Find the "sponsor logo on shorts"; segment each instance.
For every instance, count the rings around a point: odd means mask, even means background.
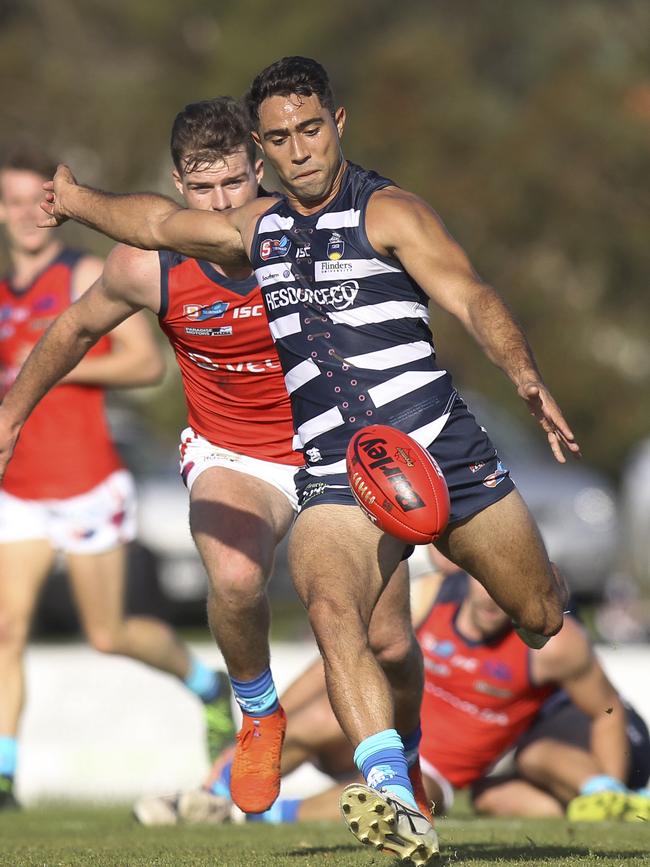
[[[229,302],[216,301],[211,304],[205,306],[197,304],[187,304],[183,306],[183,313],[185,317],[192,320],[201,321],[208,319],[222,317],[229,307]]]
[[[338,232],[333,232],[328,241],[327,252],[328,259],[336,261],[342,258],[345,248],[345,244],[341,236]]]
[[[319,496],[325,492],[328,486],[326,482],[319,481],[321,482],[312,482],[307,485],[302,493],[301,500],[301,505],[303,505],[310,500],[317,496]]]
[[[500,484],[508,474],[508,470],[504,466],[501,461],[498,461],[496,471],[488,475],[483,481],[483,485],[489,488],[493,488]]]
[[[232,326],[223,326],[221,327],[210,328],[190,327],[186,327],[185,332],[190,335],[195,336],[229,336],[233,334],[233,330]]]
[[[468,465],[469,470],[474,474],[479,471],[479,470],[485,466],[485,462],[484,461],[480,461],[478,462],[472,463]]]
[[[265,239],[260,243],[259,254],[262,260],[266,261],[275,258],[282,258],[286,256],[291,247],[291,241],[285,234],[279,239]]]
[[[265,299],[270,311],[301,303],[307,303],[323,307],[329,307],[336,311],[342,311],[353,305],[359,290],[359,282],[350,280],[337,285],[319,288],[303,287],[299,286],[291,287],[285,287],[265,292]]]

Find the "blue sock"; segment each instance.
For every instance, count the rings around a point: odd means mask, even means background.
[[[191,657],[190,662],[190,669],[184,680],[186,686],[205,703],[209,703],[217,697],[219,690],[219,683],[217,675],[215,671],[195,657]]]
[[[303,799],[278,798],[271,808],[264,813],[256,814],[246,814],[246,820],[250,822],[264,822],[273,824],[288,823],[294,823],[298,821],[297,814]]]
[[[412,806],[417,809],[412,787],[408,775],[408,770],[402,740],[395,729],[389,729],[375,734],[362,741],[355,750],[354,759],[356,765],[363,775],[370,787],[378,789],[385,789],[393,793]]]
[[[17,741],[14,737],[6,736],[0,736],[0,775],[13,778],[15,775],[17,763]]]
[[[242,681],[231,678],[231,683],[236,700],[244,714],[255,717],[266,717],[278,709],[279,701],[271,672],[268,667],[261,675],[251,681]]]
[[[230,781],[232,765],[232,760],[225,764],[221,771],[220,776],[211,784],[210,789],[211,793],[223,797],[230,799],[231,798],[230,789]]]
[[[402,737],[406,761],[409,769],[415,765],[419,758],[419,748],[422,736],[422,731],[419,723],[418,727],[408,735]]]

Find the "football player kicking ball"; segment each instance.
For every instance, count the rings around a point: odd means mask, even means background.
[[[647,726],[635,711],[623,702],[606,676],[578,622],[568,617],[562,631],[540,651],[530,651],[515,633],[507,615],[499,609],[480,584],[434,554],[434,559],[445,571],[421,577],[415,586],[413,616],[425,660],[425,691],[422,712],[421,762],[427,792],[441,816],[451,808],[455,789],[470,788],[474,806],[479,812],[498,816],[567,817],[572,821],[650,820],[650,797],[641,790],[650,775],[650,741]],[[340,793],[356,772],[352,754],[329,706],[320,660],[289,686],[282,698],[288,721],[282,764],[285,776],[308,760],[341,783],[309,799],[279,797],[272,809],[255,820],[274,823],[336,818]],[[227,783],[230,756],[227,750],[217,762],[203,790],[184,794],[184,803],[194,808],[186,813],[185,820],[221,821],[228,820]],[[156,815],[166,821],[160,804]]]
[[[355,749],[355,761],[370,786],[356,786],[343,795],[342,809],[349,827],[361,841],[381,848],[389,838],[401,857],[422,864],[438,852],[438,840],[426,816],[417,812],[408,763],[417,752],[423,662],[407,615],[406,587],[390,579],[405,552],[404,544],[373,527],[356,508],[345,471],[345,451],[352,435],[366,424],[392,424],[429,449],[443,471],[450,490],[451,514],[448,530],[438,543],[449,557],[478,577],[532,645],[539,646],[561,629],[566,590],[552,569],[536,526],[490,441],[454,389],[450,374],[437,366],[428,319],[429,298],[456,316],[492,361],[503,369],[543,428],[558,461],[579,450],[557,404],[543,382],[526,338],[498,294],[477,277],[461,248],[449,236],[435,213],[418,197],[344,159],[340,142],[346,120],[345,109],[336,107],[325,69],[309,58],[292,57],[274,63],[255,78],[247,98],[256,140],[276,171],[287,195],[277,200],[254,202],[223,215],[186,211],[160,196],[113,196],[77,185],[68,169],[61,167],[45,195],[43,225],[52,226],[71,216],[119,240],[149,249],[172,249],[232,266],[254,265],[291,400],[297,438],[308,464],[297,476],[302,508],[291,538],[290,559],[295,586],[306,608],[324,660],[329,697],[337,718]],[[376,651],[375,636],[384,637],[382,655]]]
[[[63,247],[52,232],[36,228],[42,184],[51,170],[48,158],[31,146],[24,146],[5,156],[0,166],[0,213],[12,266],[11,274],[0,281],[0,473],[0,496],[0,808],[15,807],[14,786],[19,756],[18,730],[24,699],[23,655],[37,598],[58,551],[62,551],[84,632],[92,646],[102,652],[126,655],[176,676],[204,701],[209,718],[223,717],[223,702],[218,698],[219,676],[193,656],[167,625],[155,619],[125,616],[123,605],[127,545],[135,536],[135,495],[133,479],[120,460],[110,436],[104,413],[104,388],[143,386],[160,380],[165,365],[143,314],[119,325],[109,336],[100,338],[88,354],[46,398],[22,426],[38,395],[24,384],[35,364],[30,360],[20,372],[27,355],[46,329],[101,274],[102,262],[93,256]],[[8,469],[7,460],[19,431],[21,435]],[[80,335],[80,344],[89,349],[87,335]],[[40,373],[48,379],[52,371],[44,366]],[[226,741],[219,737],[212,752]]]
[[[243,717],[232,780],[232,797],[242,810],[256,812],[267,809],[279,793],[280,757],[285,721],[271,676],[268,637],[270,614],[264,586],[270,573],[275,547],[291,525],[297,505],[294,474],[303,457],[293,450],[290,406],[278,358],[270,335],[259,288],[249,264],[227,268],[169,253],[156,254],[119,245],[110,253],[100,278],[76,304],[60,317],[37,346],[0,411],[2,462],[6,463],[22,423],[38,400],[81,359],[95,341],[143,308],[154,311],[173,348],[182,375],[190,422],[180,437],[181,473],[190,494],[190,527],[209,577],[208,615],[211,629],[223,654]],[[175,118],[171,141],[174,183],[192,209],[223,211],[256,199],[263,166],[256,156],[244,109],[229,97],[189,105]],[[220,749],[225,721],[216,714],[208,719],[212,757]]]

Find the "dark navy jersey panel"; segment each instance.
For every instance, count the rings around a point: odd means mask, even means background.
[[[296,434],[295,447],[304,449],[310,474],[321,478],[341,471],[347,445],[353,432],[364,425],[378,423],[391,424],[409,433],[428,447],[444,424],[454,392],[450,376],[438,368],[429,325],[427,296],[395,259],[378,254],[369,244],[365,224],[366,205],[374,192],[393,185],[390,180],[349,163],[337,197],[317,213],[305,217],[292,209],[284,197],[260,218],[252,244],[251,257],[265,301],[271,331],[278,350],[292,404]]]

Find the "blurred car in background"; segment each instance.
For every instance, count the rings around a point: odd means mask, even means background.
[[[526,428],[524,422],[491,405],[478,395],[468,392],[463,395],[480,423],[485,427],[536,518],[552,559],[559,565],[568,579],[573,595],[581,599],[599,599],[614,566],[618,542],[617,508],[613,488],[604,477],[581,461],[557,464],[541,432]],[[109,416],[114,437],[124,461],[136,478],[139,507],[139,540],[130,547],[126,605],[130,612],[159,616],[176,625],[205,625],[206,575],[191,538],[188,517],[188,496],[178,471],[178,447],[158,441],[131,410],[112,405]],[[45,591],[39,607],[37,627],[41,632],[72,631],[77,622],[63,573],[58,569]],[[270,592],[275,599],[290,599],[293,593],[287,559],[286,538],[277,551]],[[639,551],[644,550],[646,569],[650,560],[647,545],[644,549],[640,543],[650,538],[650,445],[647,464],[649,480],[642,493],[646,496],[646,524],[640,530]]]

